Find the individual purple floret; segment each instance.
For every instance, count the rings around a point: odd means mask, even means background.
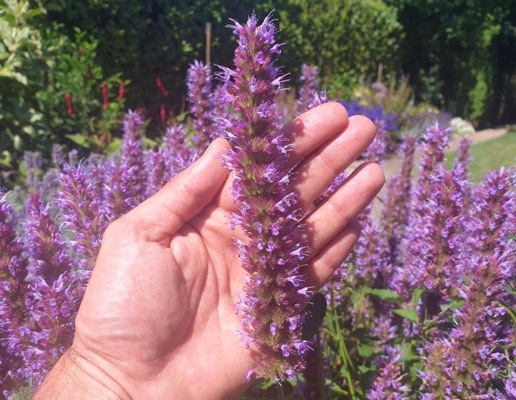
[[[311,108],[310,106],[313,101],[314,95],[318,96],[317,95],[318,83],[318,67],[310,65],[303,64],[301,68],[301,81],[302,85],[299,91],[299,96],[297,106],[297,114],[299,115],[307,111]]]
[[[256,366],[249,374],[279,380],[294,376],[304,365],[303,356],[310,347],[310,343],[301,339],[301,311],[314,290],[306,284],[306,269],[307,243],[302,238],[304,227],[297,222],[301,216],[296,194],[289,187],[290,174],[286,165],[290,151],[288,140],[282,133],[274,130],[274,104],[277,92],[281,89],[282,77],[278,76],[279,70],[273,64],[281,46],[275,42],[276,29],[269,14],[260,25],[253,14],[244,26],[234,21],[233,30],[238,36],[235,54],[235,70],[225,69],[222,74],[225,80],[226,98],[238,114],[239,118],[229,129],[229,136],[232,147],[225,158],[225,163],[234,178],[233,195],[240,211],[234,215],[232,225],[241,227],[247,238],[237,242],[239,256],[242,266],[248,273],[243,295],[237,307],[242,316],[243,333],[246,343],[255,345],[260,358]]]

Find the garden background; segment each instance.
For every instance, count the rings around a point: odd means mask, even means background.
[[[278,96],[283,122],[326,99],[342,101],[351,114],[367,114],[379,127],[378,141],[362,156],[391,168],[392,183],[363,217],[364,237],[375,243],[375,249],[363,241],[344,267],[349,270],[324,290],[329,306],[318,356],[331,365],[312,382],[306,377],[290,384],[307,398],[418,398],[418,392],[452,398],[480,394],[501,400],[516,388],[514,369],[514,243],[514,156],[516,152],[516,1],[322,0],[287,0],[279,2],[221,1],[40,1],[4,0],[0,2],[0,233],[1,320],[0,371],[3,395],[30,393],[70,341],[74,313],[87,278],[68,273],[70,259],[81,259],[76,268],[90,271],[105,226],[159,188],[160,184],[197,157],[209,137],[224,135],[216,119],[228,112],[202,102],[203,96],[215,102],[217,65],[232,66],[236,42],[228,26],[230,18],[243,22],[254,9],[260,20],[273,9],[279,30],[277,40],[285,44],[278,62],[288,74],[287,90]],[[483,345],[470,351],[466,371],[482,371],[481,379],[471,379],[451,366],[436,366],[449,337],[472,322],[465,319],[464,300],[474,293],[471,282],[491,288],[488,297],[478,300],[497,322],[498,330],[472,340]],[[463,276],[449,276],[450,282],[424,286],[419,277],[387,276],[386,270],[400,269],[421,251],[411,236],[433,241],[432,233],[416,231],[417,225],[446,230],[448,236],[433,247],[448,249],[418,269],[435,273],[442,267],[456,271],[464,260],[459,251],[477,254],[477,265],[469,265]],[[470,147],[461,137],[475,138],[475,130],[500,127],[501,137]],[[266,397],[267,389],[262,385],[247,394],[247,398]],[[483,245],[468,244],[455,251],[453,246],[471,236]],[[130,168],[143,168],[149,176],[127,177]],[[59,329],[45,324],[44,315],[62,323]],[[442,215],[425,202],[443,205]],[[402,282],[411,295],[407,298],[397,285]],[[450,138],[456,152],[445,152]],[[390,390],[402,397],[380,397]],[[101,187],[103,180],[111,184],[110,190]],[[19,292],[8,291],[15,285]]]

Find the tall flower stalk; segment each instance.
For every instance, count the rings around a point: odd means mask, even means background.
[[[302,85],[299,91],[299,95],[297,107],[297,113],[301,114],[311,108],[311,103],[313,102],[314,98],[318,96],[317,90],[318,86],[318,67],[311,65],[303,64],[301,68],[301,81]]]
[[[194,139],[195,144],[199,152],[205,151],[211,141],[219,135],[215,119],[216,115],[212,112],[214,107],[214,95],[212,90],[211,69],[209,65],[205,65],[201,62],[195,61],[189,68],[187,72],[187,76],[188,98],[193,119],[192,124],[196,132]]]
[[[307,243],[301,238],[305,228],[298,222],[301,216],[296,193],[290,187],[290,172],[287,164],[290,148],[287,138],[274,128],[276,93],[280,91],[283,77],[279,76],[279,69],[274,66],[275,56],[280,53],[280,45],[275,42],[276,29],[269,14],[260,25],[253,14],[244,26],[235,21],[232,27],[238,37],[234,60],[235,70],[224,69],[226,99],[238,114],[239,118],[228,130],[232,148],[227,154],[225,162],[234,179],[233,194],[240,210],[233,216],[233,226],[239,225],[247,237],[245,241],[238,241],[239,255],[242,266],[248,273],[243,295],[237,307],[242,316],[243,335],[247,344],[254,344],[260,357],[256,367],[248,374],[278,380],[293,376],[304,367],[303,355],[310,347],[309,342],[301,339],[301,311],[313,291],[307,286],[306,269]]]

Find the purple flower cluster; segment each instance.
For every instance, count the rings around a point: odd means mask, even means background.
[[[384,129],[387,131],[395,131],[399,129],[399,127],[396,115],[392,113],[385,113],[383,109],[379,106],[370,107],[364,106],[359,103],[352,101],[340,101],[340,103],[344,105],[348,111],[348,116],[359,115],[363,115],[371,119],[373,122],[382,124]]]
[[[428,344],[425,348],[427,371],[420,373],[424,381],[435,396],[472,396],[482,393],[486,383],[497,379],[497,373],[502,373],[506,369],[507,358],[503,350],[511,345],[511,341],[515,336],[514,330],[503,324],[507,311],[502,301],[513,307],[516,303],[513,298],[507,296],[506,287],[514,279],[516,260],[513,237],[516,227],[514,223],[515,203],[514,192],[511,191],[508,171],[503,169],[488,174],[483,185],[477,188],[474,197],[476,201],[467,225],[470,237],[466,245],[467,263],[463,264],[468,279],[456,285],[465,305],[454,312],[454,318],[457,322],[446,336]]]
[[[298,222],[301,216],[296,193],[290,189],[290,171],[288,165],[290,146],[286,137],[275,128],[275,102],[277,92],[281,90],[282,78],[274,62],[281,46],[275,42],[276,29],[269,15],[260,25],[254,15],[243,26],[236,21],[232,27],[238,37],[234,60],[235,70],[224,69],[226,100],[238,114],[238,119],[229,128],[228,134],[232,148],[227,154],[225,162],[234,179],[233,194],[240,210],[233,217],[233,226],[239,226],[246,235],[246,240],[237,242],[242,267],[248,272],[244,289],[245,294],[238,305],[242,318],[243,332],[246,343],[255,345],[262,358],[249,374],[278,380],[295,377],[295,372],[303,368],[304,356],[310,347],[310,343],[301,339],[301,311],[313,292],[306,282],[306,268],[307,246],[302,238],[303,225]]]
[[[211,69],[209,65],[205,65],[199,61],[195,61],[188,70],[187,75],[188,98],[193,119],[192,123],[196,133],[194,137],[196,148],[201,151],[205,149],[213,139],[220,136],[221,121],[217,120],[222,116],[214,112],[216,100],[216,94],[213,92],[212,83]]]
[[[299,96],[297,104],[297,113],[298,115],[322,103],[326,102],[326,92],[318,93],[318,67],[311,65],[303,64],[301,70],[301,81],[302,85],[299,91]]]
[[[369,400],[404,400],[409,398],[408,393],[411,389],[402,383],[404,376],[401,370],[402,370],[400,361],[401,357],[398,351],[398,354],[394,355],[388,360],[384,360],[380,363],[376,378],[373,382],[371,390],[367,394]]]

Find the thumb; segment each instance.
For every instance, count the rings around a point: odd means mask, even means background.
[[[222,156],[229,149],[229,144],[225,139],[219,138],[212,142],[203,155],[189,167],[178,174],[158,192],[127,214],[125,219],[133,220],[139,224],[158,227],[163,231],[171,235],[177,232],[183,224],[199,213],[205,207],[212,202],[226,180],[229,172],[222,166]]]

